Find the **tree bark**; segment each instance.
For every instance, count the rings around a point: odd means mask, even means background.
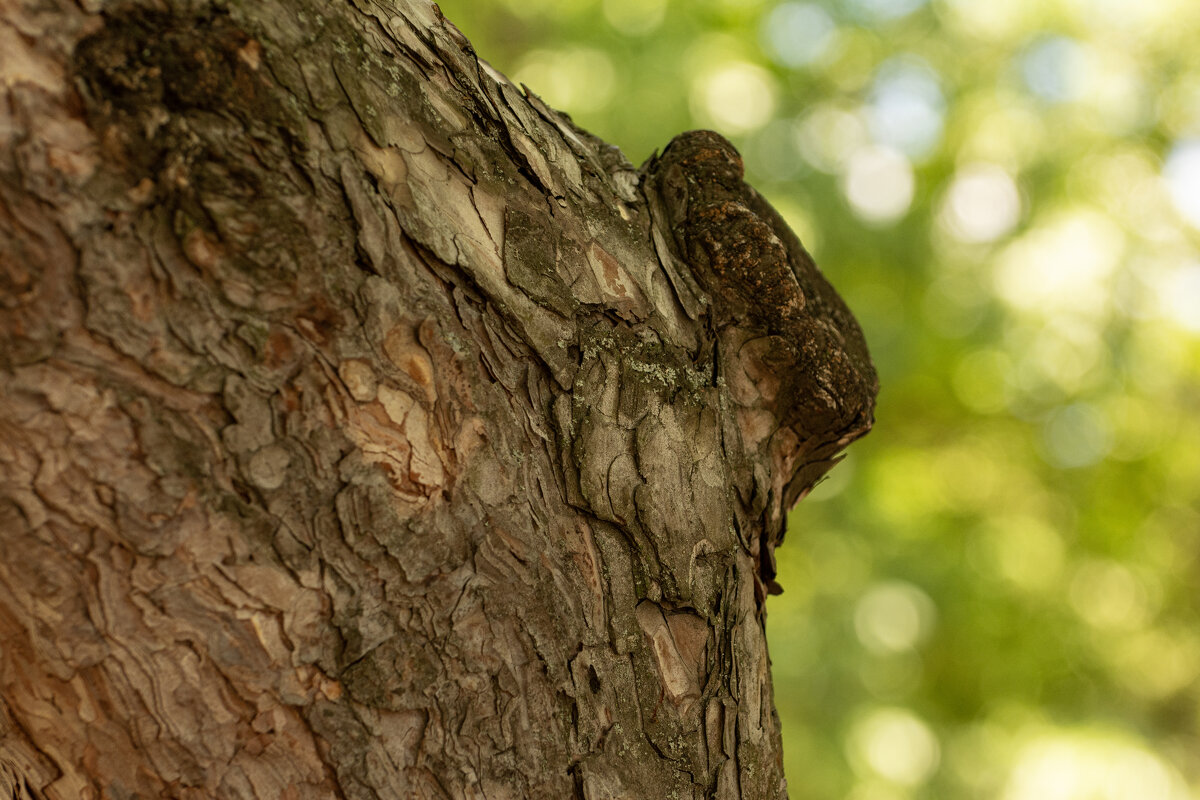
[[[0,0],[0,786],[0,798],[777,798],[786,796],[764,635],[764,603],[787,510],[871,423],[876,381],[857,325],[775,213],[742,180],[736,151],[713,133],[683,136],[641,170],[478,60],[463,36],[427,1],[371,2]]]

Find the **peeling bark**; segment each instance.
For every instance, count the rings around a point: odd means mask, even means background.
[[[786,512],[870,425],[876,382],[856,324],[769,206],[712,157],[737,158],[724,140],[690,138],[637,171],[622,156],[492,70],[430,3],[138,2],[0,0],[0,719],[0,798],[778,798],[786,796],[764,634],[764,605]],[[769,262],[770,287],[743,268]]]

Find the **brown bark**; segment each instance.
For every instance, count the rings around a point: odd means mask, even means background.
[[[694,160],[671,150],[643,172],[477,60],[464,38],[424,0],[377,3],[0,0],[0,797],[93,798],[777,798],[785,795],[764,635],[763,600],[786,510],[870,424],[875,381],[856,326],[767,206],[736,178],[709,179],[703,147]],[[734,271],[771,259],[782,289]]]

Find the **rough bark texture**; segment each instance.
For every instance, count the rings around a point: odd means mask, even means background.
[[[786,511],[870,424],[876,382],[858,327],[775,213],[742,182],[737,153],[713,133],[682,136],[642,171],[477,60],[463,37],[424,0],[387,3],[0,0],[0,797],[95,798],[779,798],[785,795],[764,635],[764,600]]]

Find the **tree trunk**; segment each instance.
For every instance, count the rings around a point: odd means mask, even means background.
[[[623,157],[477,60],[465,38],[427,1],[369,2],[3,0],[0,31],[0,797],[93,798],[777,798],[786,796],[762,625],[786,511],[870,424],[876,381],[858,327],[771,208],[743,183],[736,151],[713,133],[686,134],[637,172]]]

